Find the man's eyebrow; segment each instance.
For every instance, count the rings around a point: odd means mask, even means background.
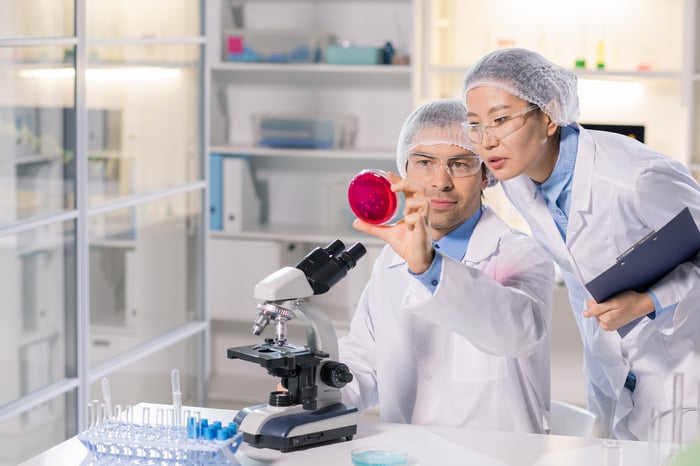
[[[431,154],[420,152],[416,152],[414,151],[409,153],[409,156],[414,155],[443,160],[447,160],[461,158],[467,158],[478,157],[478,155],[473,153],[466,149],[463,154],[452,155],[448,157],[442,158]]]

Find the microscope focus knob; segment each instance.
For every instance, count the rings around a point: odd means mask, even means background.
[[[341,388],[353,380],[353,376],[346,364],[334,361],[329,361],[322,365],[320,373],[321,380],[327,385],[332,387]]]

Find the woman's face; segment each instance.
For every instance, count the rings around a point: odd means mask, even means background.
[[[489,86],[481,86],[468,90],[466,97],[468,111],[467,120],[470,125],[482,125],[481,142],[473,142],[474,148],[495,177],[500,180],[507,180],[524,173],[536,182],[543,182],[549,177],[554,167],[558,153],[558,139],[553,137],[557,132],[557,125],[541,110],[526,111],[530,103],[500,89]],[[510,131],[502,131],[507,127]],[[506,134],[498,137],[499,133]]]

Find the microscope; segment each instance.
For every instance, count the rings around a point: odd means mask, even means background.
[[[350,441],[357,430],[358,409],[342,403],[339,389],[354,379],[349,368],[338,360],[337,338],[332,323],[322,311],[306,299],[326,292],[353,268],[367,250],[360,242],[346,249],[342,242],[337,239],[324,247],[317,247],[293,267],[283,267],[257,283],[254,289],[254,297],[261,300],[252,330],[255,335],[260,335],[270,322],[274,322],[275,333],[273,338],[265,338],[262,344],[229,348],[226,355],[230,359],[240,359],[258,364],[274,377],[281,377],[281,384],[288,390],[270,392],[268,403],[248,407],[240,410],[234,419],[243,433],[243,440],[253,446],[260,448],[270,448],[286,452],[344,438]],[[288,322],[296,316],[301,318],[305,328],[306,345],[296,345],[287,341]]]

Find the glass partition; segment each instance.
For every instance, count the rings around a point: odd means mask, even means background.
[[[74,207],[75,140],[74,89],[75,81],[72,68],[65,62],[73,47],[54,46],[0,48],[0,154],[0,225],[34,216],[60,212]]]
[[[74,20],[75,12],[73,0],[0,0],[0,37],[40,36],[51,37],[71,36],[74,32]]]
[[[193,406],[197,397],[196,367],[200,364],[201,352],[203,342],[201,336],[193,336],[146,357],[139,361],[107,375],[113,408],[119,405],[123,411],[129,406],[133,406],[140,402],[172,404],[171,371],[176,368],[179,373],[183,406]],[[102,400],[102,379],[93,381],[90,387],[90,400]],[[155,419],[155,413],[151,414]]]
[[[66,438],[73,436],[77,433],[73,423],[69,420],[72,414],[68,411],[74,404],[76,397],[75,389],[0,423],[0,466],[13,466],[54,446]]]
[[[202,310],[197,301],[201,296],[201,256],[202,232],[201,192],[182,194],[90,217],[90,288],[91,362],[94,366],[193,320],[201,318]]]
[[[201,179],[201,128],[199,122],[200,79],[198,63],[200,52],[198,46],[181,46],[155,45],[146,47],[142,46],[96,47],[91,49],[89,66],[87,72],[87,98],[89,110],[89,197],[91,206],[123,196],[146,193]]]
[[[88,0],[86,10],[88,18],[87,27],[88,38],[135,37],[145,38],[162,37],[195,36],[200,34],[201,21],[200,0]]]
[[[3,323],[0,327],[0,365],[3,369],[3,382],[0,386],[0,406],[19,399],[66,377],[66,356],[75,346],[75,341],[66,339],[66,323],[69,316],[75,314],[75,295],[73,290],[75,271],[75,240],[74,221],[50,225],[11,235],[0,237],[0,268],[3,278],[0,282],[0,293],[4,304]]]

